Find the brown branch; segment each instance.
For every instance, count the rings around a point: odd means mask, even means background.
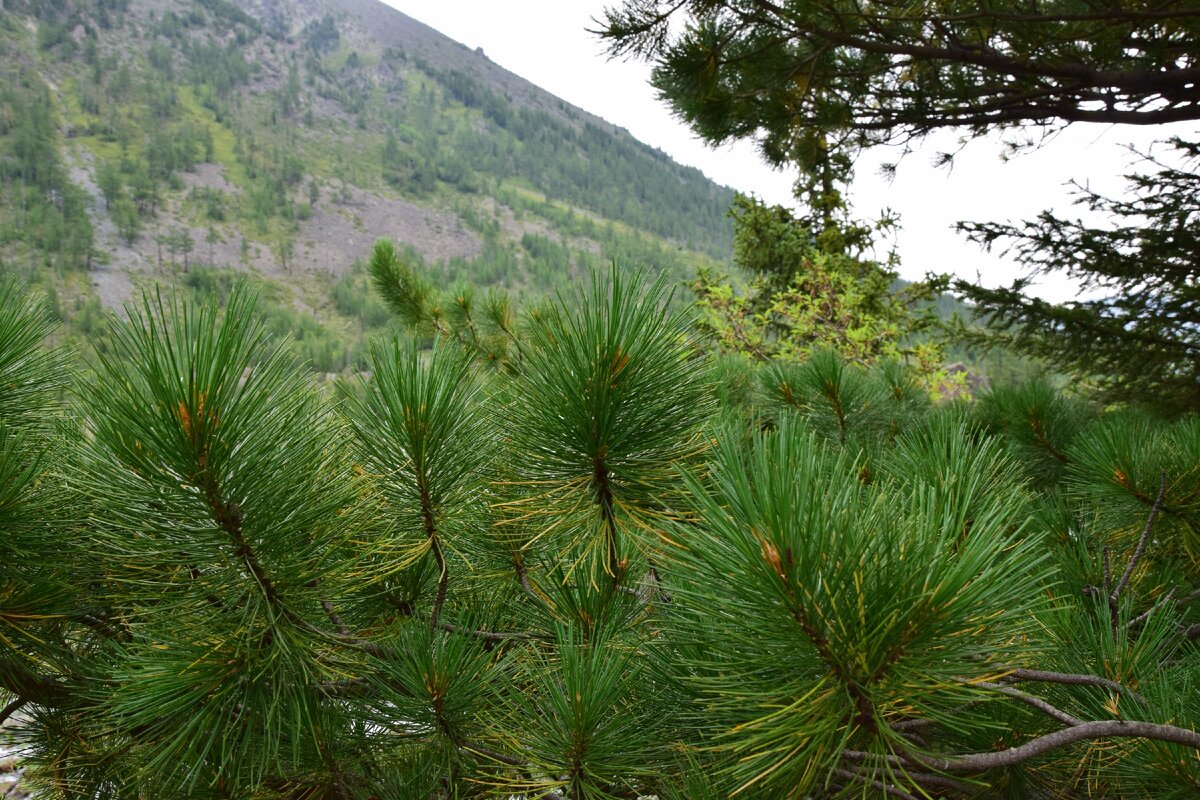
[[[334,626],[340,636],[345,637],[351,637],[352,635],[350,631],[341,618],[331,601],[322,599],[321,603],[322,607],[330,621]]]
[[[478,743],[468,740],[464,740],[458,743],[459,750],[480,755],[510,766],[521,766],[526,763],[520,759],[492,749]]]
[[[1038,697],[1031,695],[1009,686],[987,682],[975,682],[971,684],[986,688],[1015,699],[1039,710],[1051,717],[1069,726],[1083,725],[1083,721],[1060,710]]]
[[[229,536],[234,548],[234,553],[241,561],[262,591],[265,598],[271,606],[281,606],[275,586],[258,559],[245,535],[244,520],[240,507],[236,502],[226,502],[221,493],[216,480],[205,466],[201,471],[196,482],[203,492],[206,501],[219,527]],[[205,454],[202,449],[199,454],[199,460],[202,465],[205,461]],[[293,617],[289,609],[283,607],[284,616]]]
[[[614,500],[606,462],[603,454],[597,454],[593,460],[593,486],[596,492],[595,504],[599,506],[606,542],[606,572],[611,576],[614,587],[620,585],[625,566],[618,556],[616,522],[614,512]]]
[[[1200,750],[1200,734],[1190,729],[1147,722],[1119,720],[1104,720],[1083,722],[1033,739],[1019,746],[996,751],[945,757],[922,755],[903,756],[885,755],[848,750],[843,752],[843,758],[850,761],[887,764],[899,768],[914,766],[950,773],[974,773],[1017,765],[1027,760],[1080,741],[1113,738],[1141,738],[1173,743]]]
[[[1112,691],[1132,698],[1143,704],[1147,703],[1139,694],[1117,682],[1095,675],[1064,673],[1051,671],[1022,669],[1014,669],[1006,675],[1005,679],[1011,681],[1028,681],[1054,683],[1065,685],[1090,686],[1108,689]]]
[[[1123,590],[1128,586],[1131,576],[1144,552],[1150,533],[1164,505],[1167,477],[1166,470],[1161,470],[1159,490],[1137,544],[1124,572],[1109,598],[1111,608],[1115,612],[1117,602]]]
[[[837,776],[855,782],[861,783],[875,788],[890,796],[900,798],[904,800],[918,800],[917,797],[897,787],[882,782],[862,773],[837,767],[832,773]]]
[[[1147,620],[1152,614],[1171,600],[1174,594],[1175,590],[1174,588],[1169,591],[1152,606],[1141,614],[1129,621],[1126,628],[1131,629]]]
[[[440,622],[437,627],[447,632],[471,636],[489,642],[501,642],[516,639],[522,639],[526,640],[547,638],[537,634],[526,632],[494,632],[476,629],[463,628],[447,622]]]
[[[533,589],[524,560],[523,555],[518,551],[514,556],[514,564],[520,584],[527,595],[536,600],[541,600]]]
[[[1084,722],[1034,739],[1022,745],[1004,750],[966,755],[947,759],[922,759],[935,769],[950,772],[976,772],[1017,765],[1027,760],[1079,741],[1112,738],[1143,738],[1174,743],[1200,750],[1200,735],[1189,729],[1146,722],[1118,720]]]
[[[966,794],[972,792],[973,788],[969,785],[963,782],[947,776],[931,773],[906,770],[905,777],[925,787],[931,787],[949,789]]]
[[[438,588],[430,618],[430,631],[436,630],[438,626],[438,620],[447,595],[449,578],[447,565],[438,536],[434,520],[432,502],[423,474],[417,480],[424,531],[430,544],[439,572]]]
[[[22,697],[18,697],[0,710],[0,726],[12,716],[12,715],[26,704],[28,700]]]

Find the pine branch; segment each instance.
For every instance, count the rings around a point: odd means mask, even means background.
[[[321,605],[331,623],[340,636],[349,638],[352,634],[341,618],[332,602],[328,600],[322,600]]]
[[[1053,683],[1066,685],[1089,686],[1108,689],[1112,691],[1132,698],[1145,705],[1146,701],[1139,694],[1117,682],[1098,676],[1039,670],[1021,669],[1014,669],[1005,675],[1004,679],[1010,681],[1029,681]]]
[[[1056,708],[1042,699],[1005,685],[987,682],[975,682],[971,684],[984,687],[1013,698],[1037,709],[1051,717],[1069,726],[1083,725],[1083,721]]]
[[[438,626],[438,620],[447,595],[449,578],[448,567],[443,552],[434,520],[432,502],[424,474],[418,474],[417,483],[423,527],[439,570],[439,578],[437,592],[430,618],[430,630],[435,630]]]
[[[519,639],[523,640],[548,639],[548,637],[528,632],[495,632],[476,629],[462,628],[447,622],[440,622],[437,627],[447,632],[461,634],[481,639],[485,641],[495,643]]]
[[[0,711],[0,725],[3,725],[9,718],[29,701],[22,697],[17,697]]]
[[[478,743],[467,740],[463,740],[457,745],[460,751],[481,755],[504,764],[511,766],[521,766],[526,763],[520,759],[497,751]]]
[[[882,782],[859,772],[840,768],[833,770],[833,774],[850,781],[863,784],[877,789],[892,797],[896,797],[902,800],[919,800],[917,797],[899,788]]]
[[[1110,607],[1114,613],[1112,618],[1116,619],[1116,606],[1121,594],[1128,585],[1132,575],[1145,549],[1149,535],[1163,507],[1165,496],[1167,477],[1166,471],[1162,469],[1160,477],[1160,484],[1157,496],[1153,503],[1149,516],[1139,538],[1138,542],[1124,572],[1109,598]]]
[[[1200,734],[1192,730],[1169,725],[1137,721],[1114,720],[1084,722],[1038,737],[1018,746],[1002,750],[947,757],[916,755],[907,756],[885,755],[848,750],[843,752],[843,758],[851,761],[871,763],[884,763],[897,768],[916,766],[951,773],[976,773],[1013,766],[1071,744],[1082,741],[1115,738],[1141,738],[1174,743],[1200,751]]]
[[[1129,621],[1126,628],[1131,629],[1147,620],[1150,616],[1160,608],[1170,602],[1176,589],[1172,588],[1152,606],[1141,614]]]

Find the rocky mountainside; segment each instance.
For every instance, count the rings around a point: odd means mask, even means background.
[[[274,326],[323,345],[305,354],[324,369],[346,368],[363,331],[379,324],[382,312],[369,295],[358,261],[377,237],[390,236],[407,248],[408,257],[443,283],[463,279],[491,287],[550,290],[581,270],[610,260],[649,266],[685,278],[701,265],[729,258],[732,228],[725,214],[733,193],[637,141],[625,131],[556,98],[473,51],[375,0],[4,0],[0,17],[0,267],[44,288],[71,330],[90,338],[100,307],[115,308],[151,283],[179,285],[186,291],[225,291],[230,273],[243,272],[259,281],[278,315]]]

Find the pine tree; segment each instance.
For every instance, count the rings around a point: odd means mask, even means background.
[[[688,309],[671,304],[665,287],[607,273],[517,323],[523,356],[516,370],[491,370],[448,336],[429,349],[398,335],[373,347],[369,374],[334,396],[318,388],[257,322],[252,295],[236,290],[223,309],[156,294],[112,322],[112,345],[64,399],[59,354],[40,347],[50,325],[13,285],[0,293],[0,709],[17,714],[27,780],[43,797],[400,800],[483,797],[573,800],[836,797],[1189,798],[1200,789],[1200,618],[1200,425],[1069,403],[1038,386],[1000,391],[976,403],[932,404],[894,364],[868,369],[823,351],[804,363],[771,365],[753,390],[755,417],[716,407],[713,374]]]

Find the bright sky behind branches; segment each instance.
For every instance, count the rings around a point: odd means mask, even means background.
[[[898,149],[869,152],[858,164],[851,199],[858,218],[876,218],[885,207],[900,214],[901,229],[896,240],[902,275],[915,280],[928,271],[949,272],[972,278],[981,273],[986,284],[1007,283],[1018,274],[1018,267],[994,254],[987,254],[951,230],[955,220],[994,221],[1027,219],[1050,207],[1065,215],[1071,213],[1068,181],[1074,179],[1107,194],[1119,194],[1123,186],[1120,176],[1135,159],[1124,146],[1131,143],[1143,149],[1170,135],[1195,135],[1195,125],[1143,128],[1076,124],[1058,134],[1040,148],[1004,162],[998,136],[972,142],[960,151],[956,134],[932,137],[902,159],[894,181],[879,176],[878,165],[901,158]],[[587,32],[606,5],[600,0],[385,0],[388,4],[472,48],[482,47],[489,59],[571,103],[629,130],[638,139],[664,151],[677,161],[697,167],[715,181],[775,203],[790,203],[794,173],[773,171],[761,162],[750,142],[714,150],[702,144],[667,109],[648,82],[651,67],[642,63],[607,60],[601,40]],[[1066,300],[1076,293],[1068,281],[1051,279],[1042,283],[1036,291],[1051,300]],[[932,167],[937,153],[959,150],[952,169]]]

